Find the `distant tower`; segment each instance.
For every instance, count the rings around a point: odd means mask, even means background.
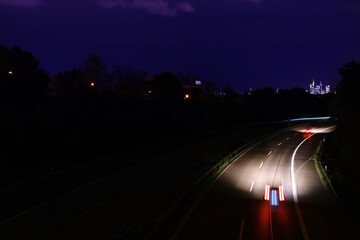
[[[326,91],[325,89],[326,94],[330,93],[330,85],[326,85],[326,89],[325,87]]]
[[[323,88],[322,82],[320,82],[320,86],[318,87],[320,87],[319,91],[321,95],[324,95],[325,94],[325,90]]]
[[[315,94],[315,86],[314,77],[313,80],[312,84],[310,84],[310,94]]]

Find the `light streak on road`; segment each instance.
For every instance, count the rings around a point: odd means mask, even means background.
[[[99,208],[102,204],[103,206],[103,202],[100,202],[98,203],[92,207],[81,213],[78,217],[81,217],[86,215],[91,212],[97,208]]]
[[[242,240],[243,239],[243,235],[244,229],[245,219],[243,218],[241,223],[241,227],[240,231],[239,240]]]
[[[286,140],[289,140],[290,138],[291,137],[287,137]]]
[[[279,146],[283,143],[281,142],[277,145]]]
[[[250,188],[250,193],[253,189],[255,181],[253,180]]]
[[[328,116],[326,117],[320,117],[304,118],[300,118],[285,120],[283,121],[301,121],[316,120],[328,120],[331,118]]]
[[[262,162],[259,167],[259,169],[263,166],[263,162]]]
[[[295,175],[294,166],[295,156],[298,150],[303,143],[311,137],[316,134],[327,130],[335,127],[333,126],[318,131],[305,138],[296,148],[293,153],[291,161],[291,180],[293,197],[299,222],[301,230],[302,230],[303,236],[305,240],[309,240],[309,238],[302,215],[300,209],[297,192],[295,179]]]
[[[280,201],[284,201],[285,200],[284,195],[284,193],[283,186],[279,186],[279,199]]]
[[[200,197],[198,197],[197,201],[193,204],[191,208],[183,219],[179,225],[179,226],[176,231],[173,235],[171,239],[174,240],[175,240],[183,227],[185,223],[191,215],[196,207],[198,206],[203,197],[209,190],[214,185],[227,169],[233,165],[235,163],[245,154],[251,150],[261,142],[262,141],[259,141],[249,148],[239,156],[224,169],[212,182],[206,189],[207,190],[203,191]]]
[[[271,205],[274,206],[278,206],[278,195],[277,190],[273,190],[275,189],[271,190]]]
[[[271,151],[267,154],[269,155],[273,152]]]
[[[264,200],[269,200],[270,198],[270,185],[266,185],[265,188],[264,196]]]

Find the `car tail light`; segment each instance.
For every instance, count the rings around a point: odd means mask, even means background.
[[[270,185],[266,185],[265,187],[264,198],[266,200],[270,200]]]
[[[279,199],[280,201],[284,201],[285,200],[284,195],[284,191],[283,186],[279,186]]]

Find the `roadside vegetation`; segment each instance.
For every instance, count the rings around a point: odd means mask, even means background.
[[[357,219],[357,214],[360,210],[359,204],[360,202],[360,192],[357,190],[360,182],[358,177],[359,173],[360,165],[359,157],[360,153],[360,149],[359,145],[360,141],[360,100],[358,90],[360,87],[360,63],[354,62],[349,62],[341,67],[339,71],[342,78],[341,82],[337,87],[337,93],[331,105],[331,108],[334,116],[337,117],[337,129],[327,137],[323,145],[322,163],[327,166],[327,173],[335,189],[345,206],[350,207],[348,213],[352,215],[353,219]]]
[[[332,185],[335,183],[339,184],[342,182],[338,179],[335,178],[340,175],[336,173],[335,169],[329,169],[328,163],[329,163],[328,159],[324,157],[324,152],[328,153],[328,149],[324,150],[324,143],[325,142],[321,141],[318,146],[314,155],[315,166],[318,173],[321,181],[323,185],[329,194],[334,197],[334,199],[338,200],[338,194],[335,190],[334,186]]]

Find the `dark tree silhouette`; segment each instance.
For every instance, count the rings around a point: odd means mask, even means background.
[[[271,96],[275,94],[275,89],[274,89],[270,87],[266,87],[264,88],[258,89],[253,92],[254,95],[265,96]]]
[[[182,97],[183,93],[182,88],[180,82],[177,77],[177,76],[172,73],[166,72],[164,72],[160,74],[155,76],[153,81],[154,89],[155,92],[159,99],[168,100],[181,100],[183,96]]]
[[[360,153],[360,149],[358,145],[360,141],[360,128],[359,124],[360,120],[360,98],[357,92],[360,87],[360,63],[352,62],[343,65],[339,72],[343,79],[337,87],[336,102],[335,104],[336,108],[336,114],[338,118],[338,127],[336,131],[337,135],[337,143],[340,153],[340,159],[349,177],[356,176],[360,165],[360,163],[357,159]]]
[[[53,77],[51,82],[52,82],[53,89],[54,95],[69,96],[75,94],[77,89],[77,83],[81,82],[81,79],[85,78],[84,77],[84,73],[81,69],[77,68],[74,68],[74,69],[60,73]]]
[[[129,67],[125,67],[117,65],[113,65],[113,71],[111,74],[113,81],[114,90],[117,95],[121,97],[125,98],[129,97],[134,98],[134,97],[143,98],[144,94],[150,90],[149,84],[145,80],[146,76],[148,75],[145,71],[141,70],[134,70]]]
[[[95,54],[91,54],[89,58],[84,61],[85,66],[83,69],[84,73],[84,77],[80,79],[76,82],[76,86],[83,91],[88,92],[88,91],[92,92],[103,93],[112,89],[111,77],[107,73],[107,68],[102,62],[102,58]]]
[[[219,89],[215,83],[210,81],[205,81],[207,82],[204,82],[203,90],[205,94],[210,95],[215,95],[219,93]]]
[[[223,90],[223,91],[226,96],[229,96],[233,94],[234,93],[232,88],[230,86],[226,86]]]
[[[324,157],[322,157],[325,163],[329,165],[328,172],[330,178],[337,192],[347,203],[351,208],[349,212],[352,214],[360,211],[359,204],[354,204],[360,202],[360,192],[354,191],[358,186],[359,182],[358,175],[360,164],[358,157],[360,153],[359,143],[360,141],[360,98],[357,92],[360,86],[360,64],[354,61],[344,64],[339,70],[342,79],[336,88],[337,92],[331,105],[334,116],[338,118],[336,130],[330,134],[328,139],[324,144]]]
[[[38,60],[28,51],[24,51],[15,45],[11,50],[4,46],[0,46],[0,74],[1,88],[6,91],[12,93],[16,92],[28,96],[33,95],[44,94],[48,90],[48,86],[50,78],[47,73],[40,69]]]

